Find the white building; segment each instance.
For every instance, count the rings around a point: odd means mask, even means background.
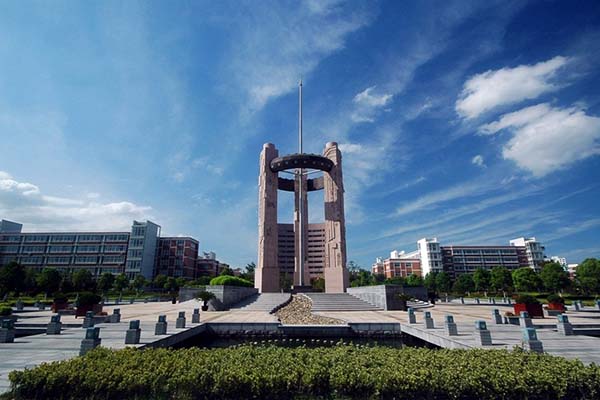
[[[529,267],[534,269],[538,271],[546,258],[544,254],[545,248],[541,243],[537,241],[535,237],[528,238],[523,237],[510,240],[510,246],[518,246],[525,247],[526,249],[529,265]]]
[[[437,238],[423,238],[417,241],[417,253],[421,261],[422,275],[424,276],[432,272],[439,272],[443,271],[442,252]]]
[[[550,261],[560,264],[566,272],[568,270],[568,266],[567,261],[565,257],[552,256],[551,258],[550,256]]]

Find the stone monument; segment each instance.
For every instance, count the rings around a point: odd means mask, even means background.
[[[303,291],[310,287],[310,276],[307,264],[308,258],[308,192],[324,189],[324,205],[325,209],[323,275],[325,282],[325,293],[342,293],[347,290],[349,278],[346,263],[346,254],[343,177],[342,170],[342,155],[336,142],[327,143],[322,155],[303,153],[302,140],[302,83],[299,85],[299,153],[281,156],[273,143],[264,144],[260,157],[259,189],[258,242],[258,263],[255,273],[255,287],[262,292],[280,292],[280,267],[278,259],[278,237],[277,198],[278,190],[294,192],[294,239],[295,257],[293,283],[295,291]],[[279,172],[293,174],[293,179],[287,179],[279,176]],[[321,171],[324,175],[309,179],[308,175]]]

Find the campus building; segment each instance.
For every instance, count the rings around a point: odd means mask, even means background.
[[[308,232],[306,266],[307,264],[310,279],[312,279],[323,276],[325,260],[325,223],[312,223],[308,225]],[[278,261],[281,273],[293,276],[295,267],[296,249],[296,238],[294,230],[294,224],[278,223],[278,249],[277,253]]]
[[[22,224],[0,220],[0,266],[15,261],[27,267],[41,269],[47,267],[54,268],[66,272],[73,272],[80,269],[88,269],[95,278],[106,272],[116,274],[125,273],[130,280],[139,274],[150,280],[158,274],[175,277],[194,279],[201,275],[202,264],[198,264],[198,241],[190,237],[160,237],[161,226],[149,221],[133,221],[130,232],[38,232],[32,233],[22,232]]]
[[[384,275],[388,278],[398,276],[408,272],[408,265],[412,266],[411,273],[424,276],[431,272],[446,272],[453,277],[465,273],[472,273],[479,268],[489,269],[500,266],[512,270],[523,267],[539,269],[544,261],[544,246],[534,238],[520,238],[509,241],[510,245],[477,245],[473,246],[455,245],[441,245],[436,238],[424,238],[417,241],[417,250],[410,253],[392,251],[389,259],[378,258],[372,267],[372,272]],[[419,262],[418,268],[414,268],[415,261]],[[400,268],[397,273],[393,268]]]
[[[386,259],[378,258],[373,266],[372,271],[374,274],[383,275],[387,278],[401,277],[405,278],[412,274],[422,277],[421,262],[418,251],[410,253],[400,252],[394,250],[390,253],[390,257]]]

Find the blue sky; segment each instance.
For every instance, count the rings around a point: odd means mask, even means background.
[[[28,231],[105,229],[128,230],[132,220],[149,218],[162,226],[163,234],[196,236],[202,250],[215,250],[221,260],[239,266],[256,260],[258,156],[264,142],[274,142],[283,154],[297,151],[297,81],[304,80],[305,151],[321,152],[327,141],[338,141],[343,149],[349,259],[366,267],[391,250],[412,250],[420,237],[435,236],[445,244],[504,244],[518,236],[535,236],[546,245],[548,255],[562,255],[573,263],[600,253],[600,3],[594,1],[352,2],[315,0],[287,2],[117,2],[1,2],[0,15],[0,217],[24,223]],[[280,221],[291,221],[291,195],[281,193]],[[311,194],[311,220],[318,221],[323,215],[319,194]]]

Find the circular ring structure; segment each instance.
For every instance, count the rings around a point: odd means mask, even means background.
[[[270,170],[273,172],[278,172],[287,170],[300,168],[305,169],[312,169],[330,172],[334,165],[333,161],[323,156],[314,154],[307,154],[303,153],[301,154],[293,154],[275,158],[270,162]]]

